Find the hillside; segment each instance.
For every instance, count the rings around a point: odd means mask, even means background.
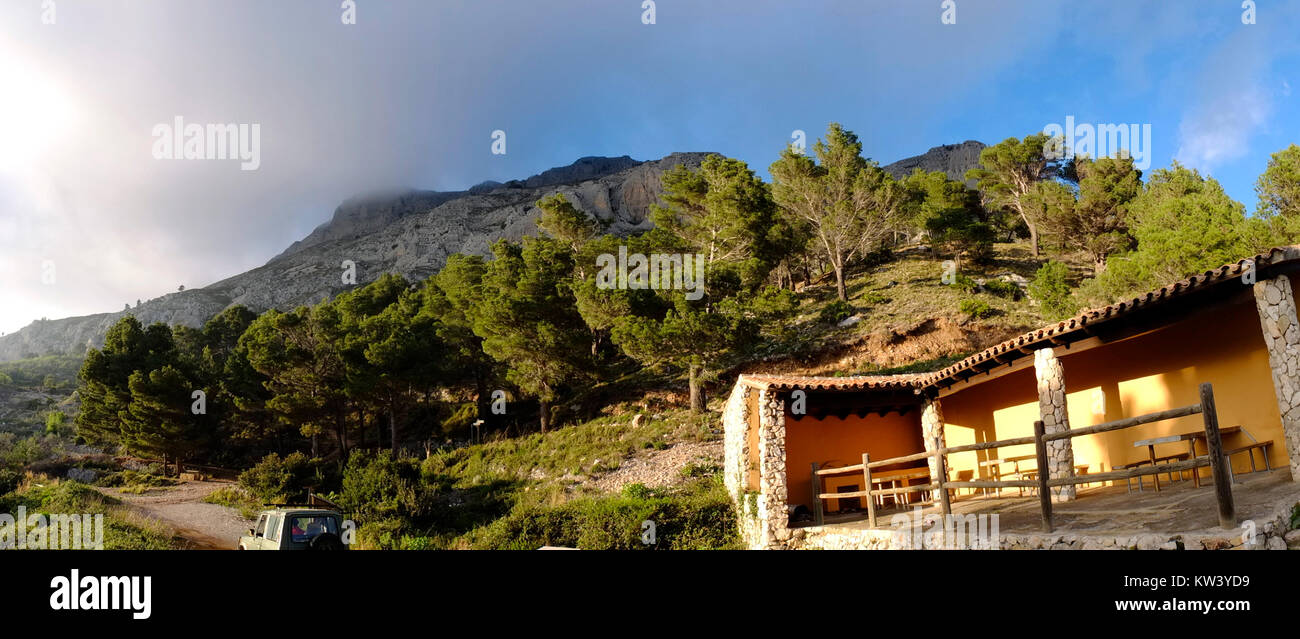
[[[943,259],[922,246],[900,250],[894,259],[884,264],[858,267],[851,271],[846,285],[854,313],[834,323],[820,317],[835,298],[834,282],[828,279],[801,292],[800,314],[791,328],[795,334],[780,350],[738,366],[733,373],[759,372],[816,375],[842,375],[935,370],[965,356],[1046,323],[1024,290],[1042,261],[1032,258],[1027,242],[994,244],[994,259],[987,265],[967,264],[962,273],[978,283],[995,280],[1017,286],[1019,294],[996,294],[981,287],[972,293],[942,283]],[[969,318],[958,310],[963,299],[981,300],[991,308],[987,317]]]
[[[346,259],[356,264],[356,284],[364,285],[386,272],[396,272],[416,281],[435,273],[451,253],[488,255],[490,243],[500,238],[514,240],[536,233],[537,199],[561,192],[580,209],[608,224],[608,232],[621,236],[650,229],[649,208],[658,201],[663,173],[679,164],[696,169],[708,152],[675,153],[657,160],[643,162],[627,157],[583,157],[569,165],[550,169],[525,179],[500,183],[487,181],[461,192],[415,191],[360,194],[338,205],[330,219],[262,266],[201,288],[169,293],[129,309],[62,319],[40,319],[12,334],[0,335],[0,362],[37,357],[53,353],[79,355],[88,347],[99,347],[109,326],[130,314],[146,325],[155,322],[196,327],[231,304],[242,304],[258,312],[272,308],[284,310],[330,297],[351,287],[341,283],[342,265]],[[882,167],[898,179],[918,169],[943,172],[957,180],[978,163],[982,142],[968,141],[959,144],[943,145]]]

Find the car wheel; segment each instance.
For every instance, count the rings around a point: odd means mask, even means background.
[[[344,546],[340,539],[337,535],[330,533],[322,533],[311,540],[308,546],[309,550],[343,550]]]

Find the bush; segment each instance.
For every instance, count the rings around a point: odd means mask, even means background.
[[[836,324],[850,317],[856,313],[854,307],[847,302],[838,299],[824,306],[818,315],[819,322],[826,324]]]
[[[244,490],[236,486],[229,486],[214,491],[203,498],[203,502],[224,506],[238,510],[245,519],[255,519],[261,510],[261,504]]]
[[[1040,267],[1028,288],[1030,297],[1039,303],[1041,316],[1050,321],[1058,321],[1069,317],[1078,312],[1078,304],[1073,295],[1067,282],[1068,267],[1060,262],[1050,261]]]
[[[960,302],[959,310],[969,318],[985,318],[993,315],[993,310],[985,301],[974,299],[965,299]]]
[[[577,500],[557,506],[525,506],[517,508],[508,515],[470,534],[467,540],[469,547],[500,549],[535,549],[546,545],[608,550],[705,549],[740,548],[735,511],[719,480],[711,478],[702,480],[682,493],[659,496],[639,497],[624,496]],[[654,543],[648,544],[643,541],[646,520],[654,523]]]
[[[648,487],[641,483],[632,483],[624,486],[622,490],[623,496],[632,499],[647,499],[651,497],[652,493]]]
[[[1021,292],[1020,288],[1013,283],[997,279],[992,279],[985,282],[983,286],[986,291],[998,297],[1016,300],[1020,298]]]
[[[127,469],[122,471],[110,473],[103,476],[95,483],[100,486],[109,487],[121,487],[125,490],[132,492],[142,492],[150,488],[157,488],[175,485],[177,481],[161,476]]]
[[[4,469],[0,469],[0,495],[4,495],[18,489],[21,483],[23,478],[22,474],[16,471]]]
[[[425,492],[434,489],[430,484],[422,483],[420,466],[413,460],[395,459],[389,451],[372,452],[357,450],[352,453],[343,474],[342,489],[340,505],[350,513],[360,518],[373,518],[377,519],[398,518],[408,521],[426,515],[428,510]]]
[[[964,293],[972,294],[976,293],[980,286],[971,278],[965,274],[957,273],[953,282],[947,285]]]
[[[275,453],[268,455],[256,465],[240,474],[239,483],[250,495],[264,503],[284,503],[291,499],[304,498],[309,486],[321,492],[338,484],[330,465],[319,459],[312,459],[300,452],[294,452],[282,459]]]
[[[859,303],[869,305],[889,304],[892,300],[879,292],[871,291],[863,294],[859,299]]]
[[[895,257],[891,247],[887,245],[883,245],[878,248],[864,255],[861,260],[864,265],[871,267],[883,265],[894,261]]]

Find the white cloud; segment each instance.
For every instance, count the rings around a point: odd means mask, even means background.
[[[1276,111],[1274,94],[1265,85],[1273,57],[1266,48],[1267,41],[1244,31],[1226,39],[1222,45],[1208,53],[1204,67],[1198,77],[1193,101],[1184,112],[1179,127],[1179,146],[1176,156],[1182,163],[1206,172],[1247,155],[1252,138],[1263,130]]]

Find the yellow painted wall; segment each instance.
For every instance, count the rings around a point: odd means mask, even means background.
[[[1198,386],[1202,382],[1213,383],[1221,428],[1239,424],[1259,441],[1273,440],[1269,458],[1274,468],[1285,467],[1288,460],[1266,352],[1253,299],[1246,298],[1138,337],[1085,351],[1060,355],[1064,369],[1070,425],[1077,428],[1199,402]],[[955,393],[942,399],[948,445],[1032,435],[1032,424],[1038,417],[1038,399],[1032,367]],[[1075,464],[1088,464],[1090,473],[1112,470],[1113,466],[1146,458],[1148,449],[1133,447],[1133,441],[1203,429],[1200,415],[1073,439]],[[991,452],[951,455],[950,466],[959,469],[974,469],[977,458],[988,459]],[[1157,445],[1157,456],[1187,451],[1186,442]],[[1032,444],[999,450],[997,457],[1033,454]],[[1225,448],[1234,448],[1251,442],[1241,433],[1225,437]],[[1249,471],[1249,459],[1243,454],[1232,457],[1235,472]],[[1197,454],[1205,455],[1204,446],[1197,445]],[[1021,467],[1034,467],[1033,460]]]
[[[811,509],[813,504],[811,465],[814,461],[822,467],[851,465],[861,463],[861,454],[866,453],[876,460],[922,452],[919,410],[913,410],[904,415],[889,413],[882,417],[874,413],[862,418],[852,414],[843,419],[832,416],[819,420],[809,417],[798,419],[787,417],[786,428],[786,464],[789,504],[803,504]],[[838,477],[827,483],[826,492],[835,492],[835,487],[846,482],[860,484],[863,478],[859,475]]]

